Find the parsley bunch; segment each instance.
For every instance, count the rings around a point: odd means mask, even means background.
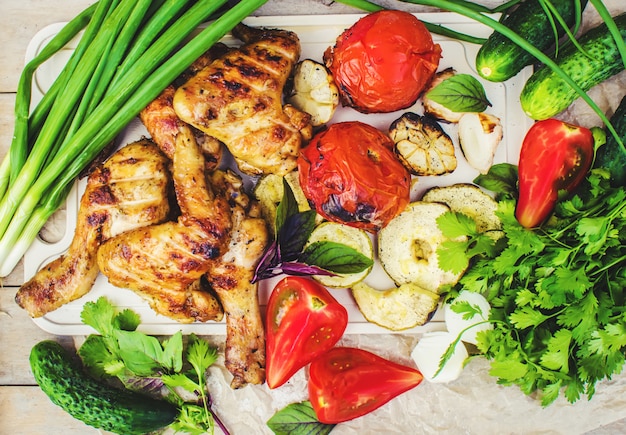
[[[455,237],[462,233],[468,236],[467,242],[446,242],[438,251],[439,261],[443,268],[457,269],[465,264],[470,266],[451,294],[463,289],[484,294],[492,306],[490,320],[494,325],[494,329],[479,333],[477,349],[492,362],[490,374],[498,378],[498,382],[505,385],[518,385],[525,394],[539,393],[543,407],[549,405],[563,392],[568,401],[575,402],[584,394],[589,399],[594,395],[596,383],[620,372],[625,363],[626,347],[626,194],[625,188],[611,186],[606,171],[594,169],[573,196],[560,202],[550,220],[535,230],[524,229],[515,218],[516,168],[511,164],[494,165],[490,173],[474,181],[497,194],[499,216],[502,222],[502,238],[478,233],[468,217],[451,212],[441,217],[438,223],[445,236]]]
[[[186,433],[194,435],[213,433],[216,422],[225,434],[229,433],[211,409],[210,397],[206,391],[205,372],[217,359],[217,349],[193,334],[189,336],[186,349],[181,331],[162,341],[136,330],[140,323],[140,318],[133,310],[126,309],[119,312],[105,297],[100,297],[97,301],[85,303],[80,319],[100,333],[89,335],[78,351],[83,363],[92,375],[102,378],[110,377],[117,378],[125,388],[140,392],[156,398],[163,398],[179,407],[180,413],[177,419],[170,427],[178,433]]]

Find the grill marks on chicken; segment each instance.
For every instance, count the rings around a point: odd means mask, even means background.
[[[288,31],[251,28],[244,25],[238,25],[233,31],[234,35],[245,43],[240,48],[231,50],[200,71],[175,91],[173,103],[174,110],[182,120],[224,143],[232,154],[241,172],[253,175],[268,173],[285,174],[296,168],[296,159],[303,141],[310,139],[312,131],[310,116],[288,105],[282,106],[283,87],[300,55],[300,43],[296,34]]]
[[[156,312],[181,322],[219,320],[224,316],[221,306],[214,295],[202,288],[201,276],[209,269],[210,263],[221,255],[228,243],[232,226],[230,207],[225,198],[215,195],[205,176],[204,159],[189,127],[182,126],[177,136],[172,168],[176,196],[181,213],[177,221],[164,223],[126,232],[108,240],[99,249],[97,259],[101,271],[114,286],[131,289],[147,300]]]
[[[225,312],[227,333],[226,337],[225,360],[226,367],[233,376],[231,388],[239,388],[249,384],[262,384],[265,380],[265,336],[258,298],[258,283],[251,283],[257,263],[262,256],[268,241],[268,233],[265,221],[261,218],[258,204],[251,202],[241,189],[241,181],[232,172],[220,172],[213,173],[212,182],[215,188],[230,198],[233,221],[233,228],[229,244],[226,251],[211,267],[206,276],[208,282],[220,299]]]
[[[171,183],[167,159],[151,141],[144,139],[124,147],[112,155],[106,163],[97,167],[89,176],[85,192],[81,198],[74,237],[67,252],[47,265],[19,288],[15,301],[33,317],[40,317],[89,292],[99,272],[95,256],[100,245],[109,238],[132,229],[165,221],[169,213],[168,191]]]

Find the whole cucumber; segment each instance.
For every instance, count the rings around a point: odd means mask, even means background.
[[[533,63],[536,59],[525,50],[505,36],[497,32],[493,32],[479,50],[475,60],[476,68],[479,75],[487,80],[495,82],[502,82],[516,75],[525,67]],[[553,30],[548,16],[537,0],[527,0],[518,5],[512,12],[503,19],[502,23],[541,51],[545,51],[556,43]],[[572,26],[575,21],[575,0],[551,0],[552,4],[568,26]],[[566,33],[563,27],[556,23],[559,38]],[[585,7],[587,0],[582,0],[581,5],[581,10]]]
[[[127,390],[122,390],[100,383],[85,373],[80,366],[76,364],[67,351],[58,342],[46,340],[36,344],[31,351],[29,360],[34,377],[40,387],[53,403],[61,407],[75,418],[91,426],[124,435],[141,435],[167,426],[173,422],[178,414],[177,408],[167,402],[153,399]]]
[[[560,51],[559,56],[555,61],[571,78],[579,87],[586,91],[623,70],[624,66],[617,45],[604,22],[584,34],[578,39],[583,51],[578,50],[573,44],[569,44]],[[549,118],[565,110],[579,95],[574,89],[550,68],[544,65],[540,68],[529,78],[521,92],[520,99],[522,108],[527,115],[533,119],[540,120]],[[614,18],[622,38],[626,41],[626,12]]]
[[[610,174],[612,183],[617,186],[626,186],[626,151],[617,141],[613,135],[607,133],[607,139],[606,143],[598,148],[595,158],[594,167],[600,167],[608,169]],[[626,97],[624,97],[613,115],[609,120],[615,129],[622,141],[626,143]]]

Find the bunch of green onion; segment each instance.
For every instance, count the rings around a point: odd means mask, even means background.
[[[62,205],[77,177],[144,107],[154,99],[198,58],[242,20],[268,0],[243,0],[228,8],[226,0],[99,0],[68,23],[23,70],[16,95],[14,136],[9,151],[0,165],[0,276],[7,276],[16,266],[50,216]],[[33,75],[39,66],[65,46],[80,32],[83,33],[70,59],[39,103],[31,111],[31,91]],[[194,32],[199,25],[210,20],[209,24],[200,32]]]

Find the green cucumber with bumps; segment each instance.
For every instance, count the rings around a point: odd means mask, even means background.
[[[617,141],[613,135],[607,134],[607,138],[606,143],[602,145],[597,149],[594,163],[594,167],[601,167],[607,169],[610,174],[612,183],[617,186],[626,186],[626,150]],[[610,121],[623,143],[626,143],[626,95],[621,101],[616,110],[610,119]]]
[[[578,39],[583,51],[578,50],[573,44],[569,44],[560,51],[556,63],[580,88],[586,92],[594,86],[624,70],[624,64],[619,52],[618,45],[604,22],[587,32]],[[552,117],[567,109],[572,102],[578,98],[578,93],[564,80],[550,68],[544,65],[532,74],[526,83],[520,95],[521,108],[531,119],[540,120]],[[613,18],[619,30],[622,38],[626,42],[626,12]]]
[[[29,360],[34,377],[40,387],[53,403],[61,407],[75,418],[91,426],[111,432],[126,435],[140,435],[166,427],[175,420],[179,412],[175,406],[167,402],[150,398],[128,390],[121,390],[99,382],[85,373],[60,344],[51,340],[46,340],[36,344],[31,351]]]
[[[493,32],[477,52],[475,63],[478,74],[485,79],[494,82],[502,82],[515,76],[525,67],[535,62],[535,57],[505,36],[497,32]],[[555,44],[554,32],[548,16],[537,0],[528,0],[523,2],[502,20],[503,24],[541,51],[545,51]],[[575,5],[578,0],[550,0],[556,11],[570,28],[575,23],[576,11]],[[558,37],[564,36],[565,31],[559,23],[555,21]],[[581,5],[581,10],[585,7],[587,0],[582,0]]]

